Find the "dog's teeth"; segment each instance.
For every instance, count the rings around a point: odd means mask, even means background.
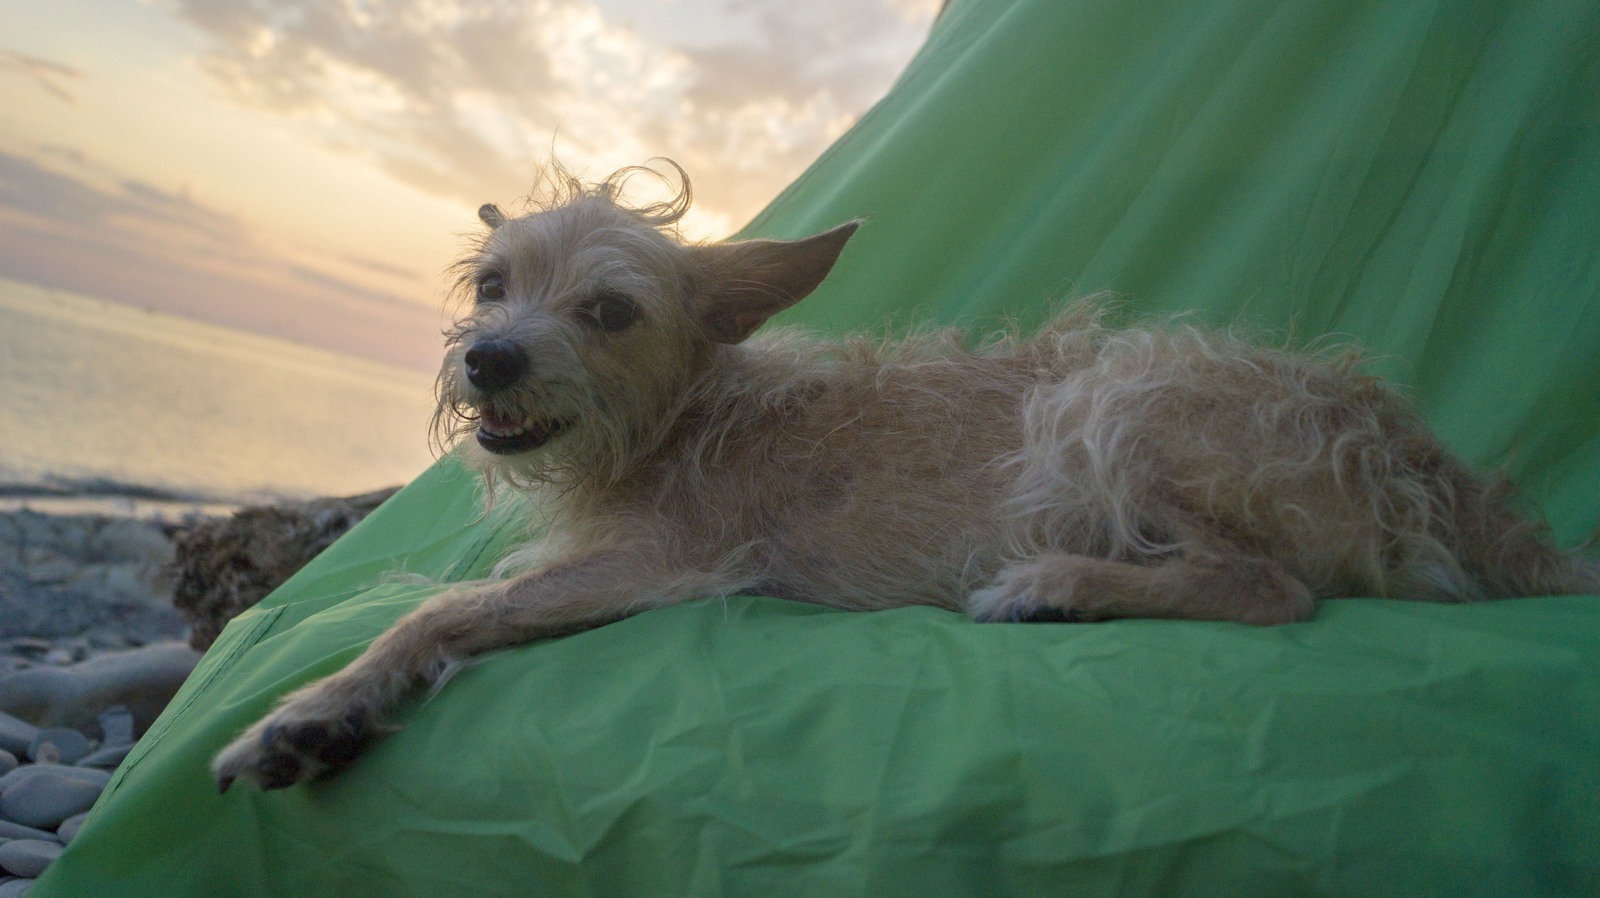
[[[498,439],[509,439],[523,436],[532,433],[545,431],[546,427],[537,418],[514,418],[508,414],[485,410],[481,415],[480,427],[487,436]]]

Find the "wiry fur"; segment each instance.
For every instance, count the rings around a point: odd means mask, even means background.
[[[688,193],[640,211],[617,204],[622,173],[596,186],[556,174],[556,199],[517,219],[485,206],[489,234],[460,268],[468,291],[492,278],[505,295],[481,301],[451,332],[434,432],[493,486],[544,492],[553,537],[511,555],[492,580],[449,588],[403,619],[345,670],[301,690],[222,752],[213,766],[223,788],[240,774],[277,788],[345,764],[386,727],[404,697],[439,683],[466,658],[499,647],[572,632],[688,598],[751,591],[860,611],[926,603],[993,620],[1177,617],[1267,624],[1306,620],[1316,597],[1366,595],[1444,601],[1600,590],[1600,567],[1548,547],[1537,526],[1509,510],[1505,485],[1479,477],[1448,453],[1395,391],[1358,371],[1354,354],[1305,356],[1187,327],[1110,328],[1097,301],[1070,306],[1033,337],[1003,336],[975,346],[956,330],[929,331],[908,339],[823,342],[783,330],[744,341],[766,317],[806,295],[828,272],[855,224],[799,241],[685,246],[669,230],[687,207]],[[467,353],[495,342],[516,347],[529,364],[510,384],[488,386]],[[522,424],[548,441],[527,451],[487,451],[474,434],[496,421]],[[598,326],[599,297],[619,295],[636,304],[638,319],[613,331]]]

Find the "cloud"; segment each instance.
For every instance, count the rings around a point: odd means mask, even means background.
[[[0,49],[0,70],[20,74],[42,89],[64,102],[75,105],[78,97],[68,88],[69,84],[83,79],[83,73],[75,68],[8,49]]]
[[[104,296],[412,367],[432,368],[441,354],[439,314],[393,293],[331,271],[326,260],[299,260],[260,239],[246,223],[210,208],[182,192],[165,191],[135,180],[112,178],[83,154],[38,153],[81,163],[78,171],[64,172],[19,155],[0,151],[0,274],[40,284]],[[346,259],[381,273],[384,264]]]
[[[30,124],[0,137],[0,273],[423,368],[439,355],[436,273],[405,270],[434,265],[424,242],[408,242],[409,256],[345,236],[363,225],[345,211],[377,197],[421,226],[459,206],[464,224],[481,201],[509,202],[529,189],[554,146],[568,167],[593,178],[661,154],[675,158],[694,176],[697,205],[684,229],[694,238],[729,232],[759,210],[881,95],[925,34],[938,0],[813,0],[808,4],[713,0],[149,0],[149,13],[185,23],[179,45],[204,88],[237,108],[217,114],[184,83],[167,104],[138,105],[173,88],[170,67],[143,76],[138,89],[110,90],[138,65],[95,67],[117,59],[123,37],[80,67],[0,48],[0,80],[29,103]],[[253,163],[244,180],[259,191],[261,147],[315,148],[294,158],[322,166],[331,147],[358,164],[319,170],[348,227],[295,228],[295,203],[251,204],[260,198],[226,178]],[[180,153],[162,150],[159,140],[182,140],[186,121],[212,114],[219,132],[249,121],[249,152],[239,152],[240,139],[212,141],[209,131]],[[370,175],[374,169],[430,197]],[[184,116],[168,108],[182,96]],[[339,195],[347,180],[361,189]]]
[[[406,183],[465,204],[504,199],[526,189],[557,134],[564,162],[595,175],[660,154],[675,157],[695,175],[704,215],[733,227],[754,213],[880,96],[923,36],[938,0],[815,0],[806,4],[726,2],[696,10],[693,28],[682,21],[684,4],[643,4],[609,0],[612,13],[584,0],[461,0],[376,0],[334,3],[317,0],[175,0],[174,11],[211,39],[199,66],[233,101],[296,119],[326,143],[369,158]]]

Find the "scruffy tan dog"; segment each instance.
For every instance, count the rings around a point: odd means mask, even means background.
[[[1030,339],[1005,336],[973,348],[954,330],[898,341],[819,342],[784,332],[746,341],[768,317],[806,296],[824,279],[858,225],[853,222],[799,241],[684,245],[669,233],[690,202],[687,181],[675,201],[639,209],[617,204],[623,171],[595,186],[560,176],[548,206],[515,220],[488,205],[479,214],[491,230],[461,267],[475,306],[453,331],[440,382],[439,430],[489,482],[544,490],[556,517],[549,538],[502,564],[502,579],[452,586],[400,621],[343,671],[301,689],[219,754],[212,766],[222,789],[242,775],[274,789],[344,766],[390,725],[402,700],[443,680],[467,658],[496,648],[569,633],[684,600],[747,591],[861,611],[920,603],[969,612],[981,622],[1157,617],[1273,624],[1307,620],[1316,597],[1380,596],[1448,602],[1600,589],[1600,567],[1543,545],[1538,527],[1508,510],[1503,493],[1454,459],[1396,394],[1343,359],[1308,358],[1190,329],[1110,330],[1093,304],[1071,308]]]

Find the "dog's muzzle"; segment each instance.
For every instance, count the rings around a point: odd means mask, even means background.
[[[477,404],[479,426],[476,436],[481,447],[496,454],[513,455],[538,448],[565,429],[568,422],[538,419],[512,402],[496,396],[507,391],[521,380],[530,368],[528,357],[521,347],[509,340],[488,339],[475,342],[463,356],[468,381],[487,398]]]

